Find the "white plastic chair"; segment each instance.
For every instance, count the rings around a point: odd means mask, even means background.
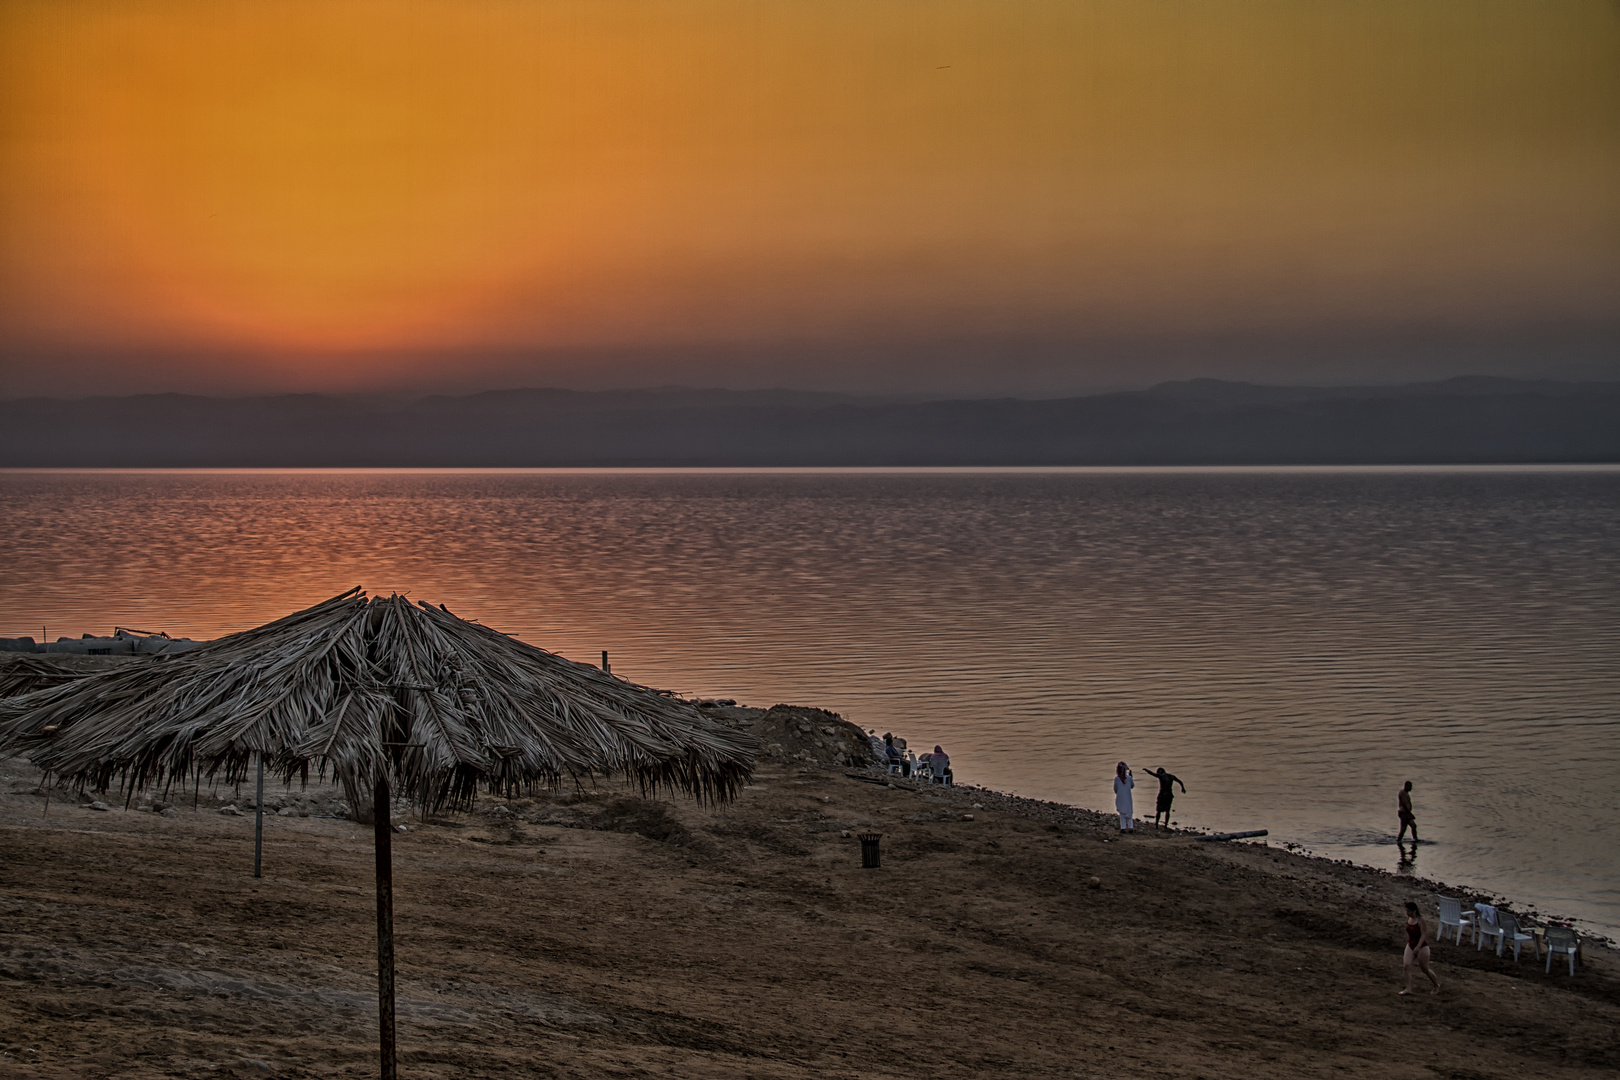
[[[1475,903],[1474,908],[1475,915],[1474,922],[1474,938],[1476,942],[1476,951],[1482,948],[1486,937],[1497,935],[1498,917],[1498,909],[1493,905],[1482,903]]]
[[[948,760],[940,757],[931,755],[929,760],[932,783],[939,784],[948,784],[947,772],[948,768]]]
[[[1574,930],[1564,927],[1551,927],[1546,928],[1544,940],[1548,951],[1545,971],[1550,974],[1554,953],[1562,953],[1567,956],[1570,975],[1575,976],[1576,958],[1580,943]]]
[[[1475,912],[1462,912],[1460,899],[1437,895],[1439,915],[1439,926],[1438,939],[1443,942],[1448,927],[1452,929],[1457,944],[1461,944],[1461,934],[1464,927],[1468,928],[1472,934],[1474,929]]]
[[[1497,923],[1478,928],[1477,938],[1495,938],[1495,954],[1501,958],[1505,945],[1511,940],[1515,964],[1519,961],[1521,948],[1524,942],[1534,942],[1534,936],[1524,932],[1519,925],[1515,916],[1509,912],[1497,910]]]

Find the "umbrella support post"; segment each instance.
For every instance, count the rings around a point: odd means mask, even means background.
[[[257,761],[257,786],[255,804],[255,846],[253,875],[255,879],[261,878],[264,775],[263,751],[256,753]]]
[[[395,1011],[391,852],[391,796],[388,782],[385,776],[377,781],[374,792],[374,824],[377,900],[379,1025],[380,1075],[383,1080],[396,1080],[395,1047]]]

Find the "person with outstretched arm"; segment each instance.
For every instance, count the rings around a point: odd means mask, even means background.
[[[1160,788],[1157,796],[1155,820],[1155,828],[1159,828],[1159,819],[1162,814],[1166,826],[1170,825],[1170,817],[1174,794],[1173,787],[1176,783],[1181,785],[1182,793],[1186,793],[1185,785],[1179,778],[1160,767],[1156,769],[1148,770],[1148,775],[1154,776],[1159,780]]]

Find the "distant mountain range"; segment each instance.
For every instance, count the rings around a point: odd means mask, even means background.
[[[0,466],[182,467],[187,466],[736,466],[1620,462],[1620,382],[1583,383],[1463,377],[1440,382],[1378,387],[1286,387],[1202,379],[1165,383],[1147,390],[1058,399],[891,400],[785,390],[739,391],[674,388],[598,392],[522,389],[384,402],[322,395],[216,398],[171,394],[75,399],[35,398],[0,401]]]

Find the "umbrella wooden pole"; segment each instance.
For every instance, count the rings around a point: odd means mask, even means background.
[[[380,1073],[382,1080],[396,1080],[395,1049],[395,1008],[391,852],[392,829],[390,816],[391,794],[386,776],[377,781],[374,791],[374,843],[376,864]]]
[[[257,761],[257,772],[255,810],[255,849],[253,877],[261,878],[264,775],[263,751],[256,753]]]

